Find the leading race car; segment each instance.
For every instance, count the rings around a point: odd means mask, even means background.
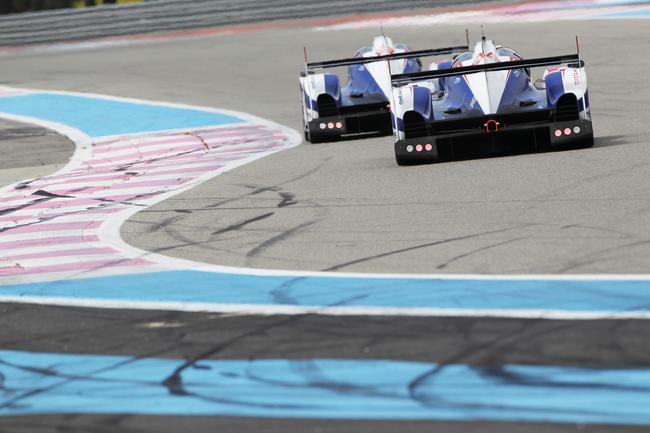
[[[389,97],[391,87],[390,74],[414,73],[422,70],[421,57],[446,55],[466,51],[469,46],[462,46],[416,51],[403,44],[395,43],[387,36],[375,37],[372,46],[358,49],[353,58],[308,63],[305,49],[305,69],[299,77],[305,139],[312,142],[334,141],[344,138],[365,135],[390,135],[392,132]],[[318,73],[317,70],[333,68],[348,66],[348,80],[346,86],[341,86],[339,75],[332,73]],[[440,62],[440,67],[449,67],[451,62]],[[434,68],[438,68],[439,63],[434,63]]]
[[[568,55],[525,60],[512,49],[501,47],[483,37],[473,50],[457,56],[450,69],[398,74],[392,76],[394,107],[396,118],[394,134],[396,162],[401,165],[490,154],[515,153],[563,147],[590,147],[594,143],[585,68],[579,53]],[[546,67],[540,80],[533,81],[531,68]]]

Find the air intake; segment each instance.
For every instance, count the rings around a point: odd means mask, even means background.
[[[418,113],[414,111],[409,111],[404,114],[403,118],[404,126],[405,138],[407,139],[421,137],[428,135],[428,130],[425,122],[422,116]]]
[[[577,100],[576,95],[568,93],[561,96],[558,101],[556,105],[555,114],[555,121],[564,121],[579,120],[579,112]]]
[[[320,117],[337,116],[339,115],[337,105],[335,99],[331,96],[327,94],[320,94],[317,99],[317,104],[318,112]]]

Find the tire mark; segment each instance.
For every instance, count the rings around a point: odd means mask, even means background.
[[[477,253],[485,251],[500,246],[519,241],[525,239],[524,237],[520,237],[512,239],[495,243],[476,249],[470,251],[456,256],[443,263],[439,264],[435,269],[442,269],[446,268],[449,264]]]
[[[279,194],[282,200],[277,204],[277,207],[280,208],[293,205],[298,204],[298,200],[295,200],[295,195],[291,193],[287,192],[279,192]]]
[[[275,236],[274,236],[258,245],[245,254],[247,258],[251,258],[259,255],[266,250],[275,244],[284,240],[292,236],[303,229],[313,225],[320,220],[311,220],[298,225],[290,229],[284,231]]]
[[[167,235],[175,241],[180,243],[174,245],[152,249],[144,253],[139,257],[144,258],[151,253],[161,253],[184,247],[193,247],[195,246],[205,250],[213,251],[223,253],[235,254],[235,252],[224,248],[220,248],[210,245],[213,241],[213,239],[209,239],[205,241],[196,241],[183,235],[178,231],[167,225],[164,230]]]
[[[536,224],[525,224],[508,228],[488,231],[446,239],[438,241],[430,242],[414,246],[391,251],[375,255],[364,257],[329,267],[322,271],[334,271],[357,264],[406,252],[455,242],[479,237],[491,234],[501,233],[513,230],[529,227]]]
[[[576,180],[533,197],[529,200],[537,203],[527,209],[527,211],[533,210],[546,203],[550,199],[560,193],[571,190],[590,183],[600,181],[624,173],[628,173],[633,170],[649,166],[650,163],[646,162],[641,162],[603,172],[579,179]]]
[[[232,231],[236,231],[248,225],[268,218],[274,215],[274,212],[269,212],[240,222],[226,227],[222,229],[213,232],[212,234],[213,236],[218,235]]]
[[[425,395],[419,394],[420,389],[429,381],[444,370],[448,365],[468,363],[466,359],[479,356],[482,352],[488,352],[481,357],[488,358],[493,354],[490,352],[499,352],[505,350],[508,346],[515,345],[521,340],[528,340],[545,335],[567,330],[580,324],[569,324],[559,323],[555,326],[551,326],[547,329],[530,332],[530,326],[544,321],[541,320],[532,320],[530,321],[523,321],[520,327],[501,335],[498,335],[482,344],[472,346],[458,353],[451,356],[446,360],[441,360],[435,367],[413,379],[408,386],[408,391],[412,398],[424,405],[440,403],[444,401],[441,397],[435,398],[430,395]],[[474,364],[479,364],[480,360],[473,360]]]
[[[0,216],[8,215],[15,212],[26,209],[36,204],[42,203],[53,199],[45,196],[44,198],[36,199],[22,205],[2,210],[0,210]]]
[[[147,226],[145,233],[149,234],[164,229],[164,228],[181,220],[186,217],[183,215],[175,215],[169,217],[158,223],[151,225]],[[142,222],[146,224],[151,224],[146,222]]]
[[[565,273],[580,267],[583,266],[592,264],[600,260],[599,256],[608,253],[638,246],[650,244],[650,240],[641,240],[637,241],[631,242],[625,244],[607,248],[584,255],[579,258],[570,261],[567,265],[557,269],[554,273]]]
[[[283,185],[295,182],[296,181],[301,180],[319,171],[331,158],[327,158],[315,167],[301,174],[278,183],[274,185],[266,186],[262,186],[246,184],[240,185],[242,187],[251,189],[253,190],[234,197],[228,198],[206,206],[206,208],[213,208],[220,207],[225,204],[235,202],[254,195],[258,195],[264,192],[271,191],[276,192],[281,191]]]
[[[197,394],[189,393],[184,386],[182,377],[182,373],[189,368],[194,367],[203,359],[212,358],[232,346],[245,340],[250,337],[261,335],[268,335],[269,331],[282,326],[294,324],[314,315],[313,313],[284,317],[272,322],[241,333],[217,345],[189,358],[179,366],[166,378],[161,382],[168,390],[171,395],[182,396],[189,396],[207,401],[214,401],[208,397]],[[323,307],[323,309],[344,305],[360,298],[357,296]]]
[[[623,383],[615,385],[611,384],[605,385],[596,382],[594,383],[560,382],[550,378],[541,378],[537,376],[521,374],[508,368],[508,366],[475,366],[474,370],[480,372],[481,376],[490,378],[516,385],[532,387],[557,388],[598,389],[608,389],[621,391],[644,392],[650,392],[650,386],[639,384],[627,384]]]

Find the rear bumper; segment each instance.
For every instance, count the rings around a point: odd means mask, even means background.
[[[415,162],[436,159],[450,159],[476,157],[491,155],[523,153],[573,147],[583,145],[589,145],[593,143],[593,133],[591,120],[576,120],[574,121],[548,122],[511,126],[488,132],[482,129],[471,130],[402,140],[398,140],[395,144],[395,152],[398,159],[409,160]]]
[[[308,127],[309,131],[310,141],[314,142],[321,141],[335,141],[348,138],[355,138],[362,135],[392,135],[391,117],[389,111],[376,111],[325,117],[320,117],[309,122]]]

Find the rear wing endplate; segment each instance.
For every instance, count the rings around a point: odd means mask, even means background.
[[[492,71],[499,71],[537,67],[553,66],[558,65],[574,63],[578,64],[582,67],[584,64],[580,59],[578,53],[567,55],[502,62],[438,70],[426,71],[395,75],[391,77],[392,85],[402,85],[416,81],[428,80],[445,77],[456,76]]]
[[[434,49],[430,49],[391,54],[369,57],[359,57],[326,61],[307,63],[307,69],[311,71],[312,70],[322,68],[329,68],[375,62],[385,60],[391,60],[411,58],[431,56],[445,55],[457,53],[470,50],[466,44],[465,46],[458,46]]]

